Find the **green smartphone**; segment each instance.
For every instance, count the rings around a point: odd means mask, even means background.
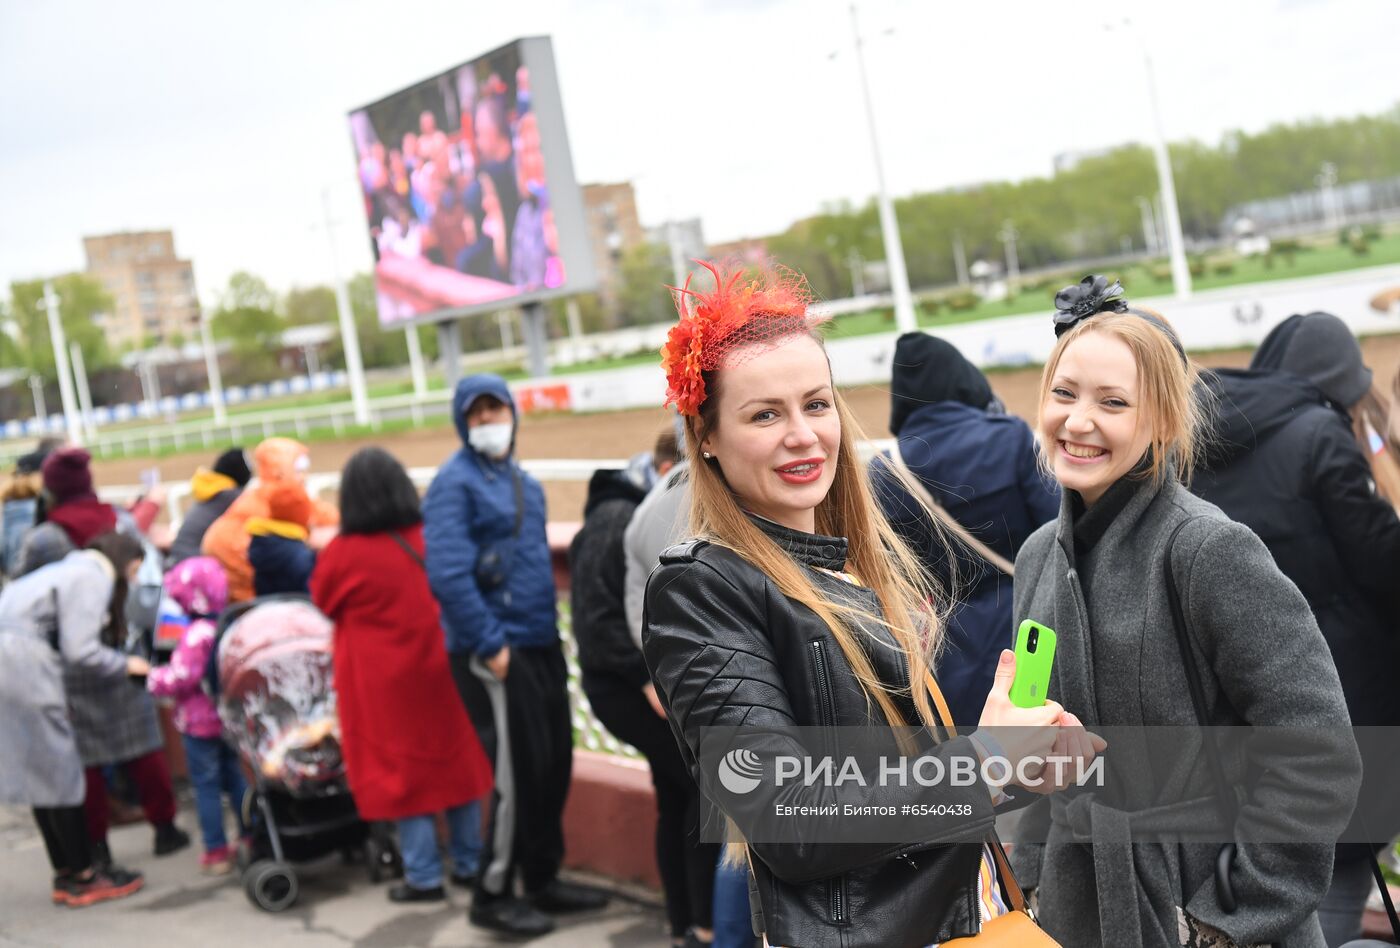
[[[1031,708],[1042,706],[1046,700],[1056,647],[1056,635],[1053,630],[1028,618],[1020,624],[1017,634],[1014,649],[1016,660],[1016,673],[1009,693],[1011,702],[1018,707]]]

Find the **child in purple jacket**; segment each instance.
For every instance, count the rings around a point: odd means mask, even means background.
[[[176,699],[175,724],[182,735],[205,848],[200,864],[206,874],[219,875],[229,872],[235,860],[225,834],[221,794],[226,794],[238,822],[240,835],[246,832],[242,817],[242,803],[246,787],[236,754],[222,738],[222,726],[213,700],[203,688],[205,670],[215,644],[215,619],[228,600],[226,575],[216,559],[197,556],[178,563],[165,577],[165,591],[190,616],[190,622],[168,664],[152,669],[148,677],[148,689],[156,696]]]

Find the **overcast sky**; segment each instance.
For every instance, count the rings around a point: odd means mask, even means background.
[[[0,282],[82,269],[82,234],[172,227],[180,255],[193,259],[201,297],[211,303],[233,270],[250,269],[281,289],[327,281],[331,270],[320,195],[329,190],[342,269],[349,273],[371,266],[345,113],[520,35],[552,35],[576,171],[581,182],[634,180],[644,223],[699,215],[711,242],[774,232],[836,200],[863,201],[874,189],[874,173],[853,56],[848,5],[834,0],[613,0],[387,3],[382,0],[247,0],[231,3],[0,1]],[[1141,60],[1130,34],[1102,26],[1130,12],[1154,53],[1166,135],[1215,141],[1227,129],[1257,130],[1273,122],[1378,112],[1400,101],[1394,39],[1400,32],[1400,3],[1391,0],[1065,0],[1050,4],[1034,0],[863,0],[860,7],[889,187],[894,194],[1049,174],[1054,154],[1144,140],[1150,128]]]

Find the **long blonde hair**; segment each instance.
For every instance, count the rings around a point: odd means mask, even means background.
[[[1062,354],[1075,340],[1098,331],[1119,339],[1130,348],[1138,371],[1140,423],[1145,419],[1153,426],[1150,442],[1151,462],[1147,474],[1159,486],[1174,467],[1177,478],[1188,484],[1201,452],[1209,407],[1205,390],[1196,384],[1200,375],[1194,363],[1186,359],[1169,333],[1174,332],[1165,318],[1152,310],[1138,309],[1125,312],[1102,312],[1083,320],[1061,336],[1045,364],[1040,383],[1036,431],[1041,462],[1050,476],[1049,460],[1053,455],[1053,444],[1048,444],[1040,421]]]
[[[848,544],[848,567],[879,599],[882,615],[875,615],[825,596],[796,562],[748,518],[724,478],[717,461],[703,458],[700,446],[718,424],[716,408],[722,388],[722,369],[705,373],[707,397],[698,415],[687,418],[686,447],[690,463],[692,493],[690,523],[692,534],[733,550],[770,578],[784,595],[812,610],[831,631],[869,701],[878,704],[887,722],[894,727],[909,725],[891,695],[910,694],[922,724],[933,729],[938,723],[923,676],[931,668],[943,634],[943,618],[939,611],[940,594],[919,560],[893,529],[873,497],[855,445],[863,438],[856,420],[838,391],[833,388],[833,403],[842,427],[832,487],[815,509],[815,530],[822,535],[846,537]],[[888,629],[904,656],[909,673],[908,685],[896,687],[879,679],[859,638],[864,622]],[[817,333],[794,333],[781,342],[807,335],[822,344]]]
[[[1400,444],[1396,444],[1400,431],[1400,416],[1396,412],[1394,403],[1378,385],[1374,383],[1351,410],[1353,434],[1363,454],[1367,458],[1378,493],[1394,507],[1400,508]],[[1375,451],[1372,446],[1372,434],[1381,440],[1381,451]],[[1396,391],[1400,393],[1400,373],[1395,380]]]

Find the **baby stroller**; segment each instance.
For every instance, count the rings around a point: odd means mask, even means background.
[[[225,731],[255,779],[244,802],[244,819],[253,837],[241,877],[248,899],[267,912],[280,912],[295,903],[300,885],[291,863],[315,859],[339,851],[348,858],[363,851],[374,883],[399,865],[394,842],[361,820],[346,786],[332,683],[332,624],[303,596],[274,596],[234,605],[220,617],[217,656],[218,707]]]

